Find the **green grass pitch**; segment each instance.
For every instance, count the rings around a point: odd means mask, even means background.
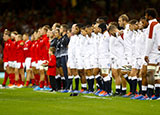
[[[80,95],[75,97],[71,97],[70,98],[69,93],[64,94],[60,93],[50,93],[46,91],[36,92],[31,88],[24,88],[20,89],[0,89],[0,115],[62,115],[60,114],[66,115],[64,114],[71,115],[75,115],[79,114],[84,115],[102,115],[100,114],[107,115],[127,115],[125,114],[132,115],[159,115],[160,113],[160,101],[154,101],[148,100],[144,101],[136,100],[130,100],[129,98],[115,97],[98,97],[91,94],[89,95]],[[0,84],[2,83],[2,79],[0,79]]]

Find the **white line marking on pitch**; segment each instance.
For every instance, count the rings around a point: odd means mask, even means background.
[[[113,100],[110,98],[103,97],[91,96],[81,96],[83,97],[96,99],[104,99]]]

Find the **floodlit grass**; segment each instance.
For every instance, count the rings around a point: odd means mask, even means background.
[[[60,93],[50,93],[47,91],[42,91],[36,92],[35,90],[34,92],[32,88],[24,88],[20,89],[0,89],[0,115],[49,115],[49,114],[53,115],[66,114],[70,115],[75,114],[73,115],[81,114],[96,115],[94,114],[112,115],[116,114],[120,115],[124,115],[126,114],[130,115],[134,114],[139,115],[149,115],[147,114],[155,115],[159,115],[160,111],[160,101],[153,101],[145,100],[147,101],[133,100],[128,99],[130,98],[114,97],[100,97],[92,95],[81,95],[74,97],[70,97],[68,92],[64,94]],[[2,83],[2,79],[0,79],[0,83]]]

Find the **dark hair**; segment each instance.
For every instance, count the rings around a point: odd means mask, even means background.
[[[103,33],[106,29],[107,31],[106,24],[105,23],[102,23],[97,27],[101,28],[102,32]]]
[[[144,17],[146,16],[144,16],[140,18],[140,22],[142,20],[148,20]]]
[[[83,26],[83,24],[79,23],[77,23],[76,25],[80,30]]]
[[[147,13],[149,17],[150,15],[152,18],[156,18],[158,14],[157,13],[156,9],[154,8],[147,8],[145,11],[145,16]]]
[[[65,24],[60,25],[64,28],[64,31],[67,31],[68,30],[68,26],[69,25]]]
[[[132,25],[137,23],[138,21],[135,19],[133,19],[129,21],[130,22],[128,23]]]

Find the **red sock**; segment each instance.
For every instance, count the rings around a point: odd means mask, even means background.
[[[30,85],[29,84],[29,81],[26,81],[26,86]]]
[[[48,82],[49,86],[49,88],[52,88],[50,84],[50,82]]]
[[[38,87],[43,88],[44,86],[44,81],[40,81],[40,86]]]
[[[18,85],[18,81],[15,81],[15,85]]]
[[[31,79],[32,85],[32,87],[35,83],[35,79]]]
[[[9,76],[7,72],[5,72],[4,79],[2,85],[6,85],[6,83],[8,79]]]
[[[15,74],[12,74],[12,84],[15,84]]]
[[[13,74],[9,74],[10,82],[10,84],[14,84],[15,82],[15,74],[11,73]]]
[[[19,77],[18,83],[21,84],[22,83],[21,76],[20,74]]]
[[[21,83],[24,87],[24,81],[21,81]]]
[[[36,85],[39,86],[40,75],[39,74],[35,74],[35,77]]]
[[[44,86],[48,86],[48,77],[49,76],[45,75],[45,81]]]
[[[10,79],[9,83],[12,84],[12,74],[9,74],[9,81]]]

